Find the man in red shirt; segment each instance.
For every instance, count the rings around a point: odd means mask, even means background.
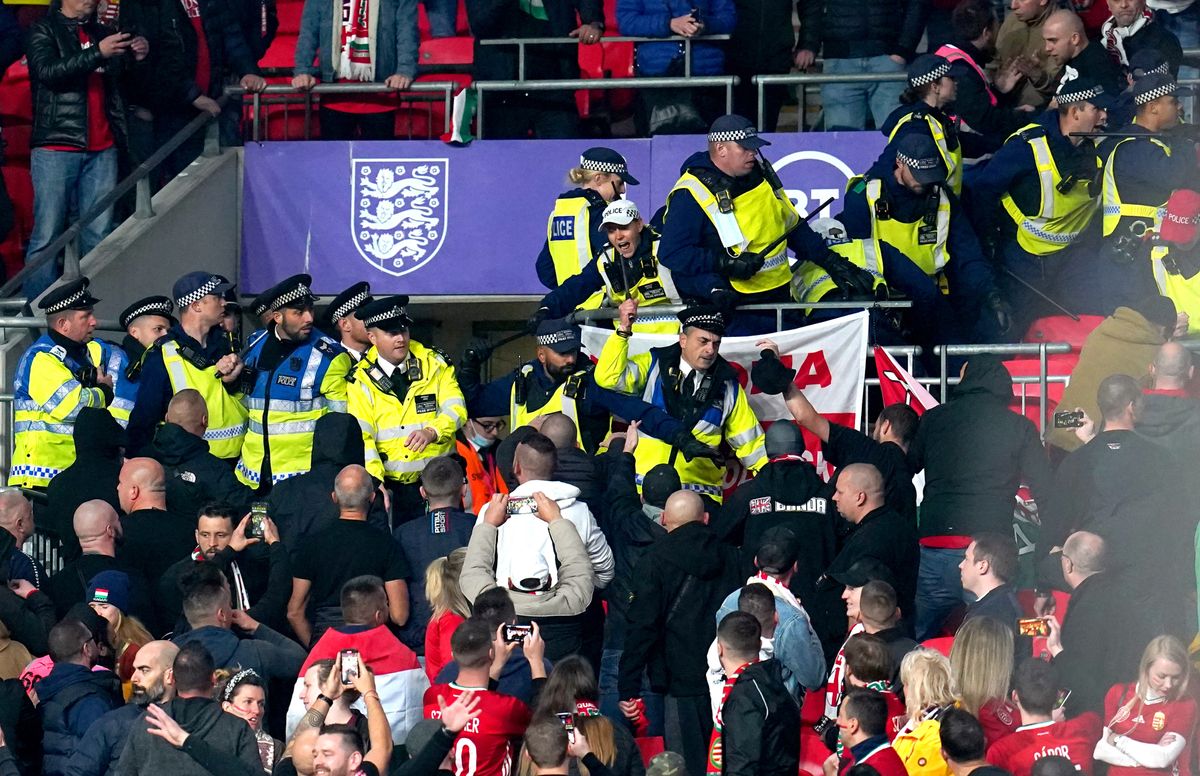
[[[836,722],[842,750],[841,756],[834,752],[823,764],[824,776],[844,776],[854,765],[869,764],[882,776],[908,776],[904,764],[889,742],[888,731],[888,706],[883,696],[877,691],[857,687],[847,692],[840,705]]]
[[[489,671],[496,659],[493,635],[480,620],[470,619],[460,625],[451,638],[452,654],[458,666],[457,678],[448,684],[431,686],[425,693],[423,703],[426,718],[440,719],[439,695],[448,705],[464,692],[473,690],[479,702],[479,714],[456,737],[451,755],[455,776],[510,776],[517,743],[531,720],[531,709],[518,699],[488,690]],[[533,637],[525,638],[525,653],[530,656]],[[537,668],[542,668],[541,654],[535,655]]]
[[[1101,733],[1100,719],[1091,711],[1067,721],[1056,721],[1052,718],[1060,687],[1058,672],[1052,663],[1030,657],[1020,665],[1015,675],[1013,698],[1020,712],[1022,724],[1012,733],[993,744],[988,751],[987,761],[1008,771],[1015,776],[1031,776],[1034,763],[1045,756],[1060,756],[1068,758],[1084,776],[1090,776],[1093,769],[1093,748]]]

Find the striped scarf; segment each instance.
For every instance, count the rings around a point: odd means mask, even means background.
[[[340,79],[354,81],[374,81],[374,68],[371,25],[373,21],[370,9],[371,0],[343,0],[339,3],[342,13],[342,39],[337,74]]]
[[[1133,21],[1128,27],[1117,27],[1115,17],[1111,17],[1102,25],[1101,34],[1108,54],[1113,60],[1124,67],[1128,67],[1128,56],[1124,47],[1125,39],[1131,37],[1137,33],[1146,25],[1154,21],[1154,12],[1148,8],[1144,8],[1141,16]]]
[[[723,726],[722,717],[723,708],[738,678],[747,667],[759,661],[755,660],[742,665],[726,678],[721,701],[715,716],[712,734],[710,740],[709,752],[706,764],[706,776],[721,776],[723,769],[723,756],[722,733]]]

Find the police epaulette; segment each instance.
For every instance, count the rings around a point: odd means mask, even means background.
[[[722,190],[727,190],[731,184],[730,179],[722,173],[709,167],[697,167],[687,169],[691,174],[699,180],[711,191],[715,193]]]
[[[319,337],[314,343],[314,348],[326,355],[332,358],[345,353],[345,350],[331,340],[324,337]]]
[[[438,346],[434,345],[426,345],[427,349],[431,350],[440,357],[447,365],[451,363],[451,359],[447,352]]]
[[[1034,139],[1046,136],[1046,131],[1044,127],[1039,126],[1023,128],[1017,132],[1018,136],[1023,140],[1027,142]]]
[[[607,203],[600,194],[599,192],[589,189],[584,189],[584,198],[588,200],[589,204],[592,206],[598,207],[607,205]]]

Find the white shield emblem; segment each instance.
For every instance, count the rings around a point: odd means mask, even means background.
[[[447,225],[448,169],[449,163],[447,158],[421,159],[386,158],[382,159],[352,159],[351,226],[353,242],[360,255],[377,269],[395,276],[405,275],[421,267],[436,256],[444,242]]]

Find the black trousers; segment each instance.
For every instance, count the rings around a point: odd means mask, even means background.
[[[692,696],[665,695],[664,741],[666,749],[680,753],[683,757],[689,774],[701,774],[705,772],[713,722],[709,695]]]

